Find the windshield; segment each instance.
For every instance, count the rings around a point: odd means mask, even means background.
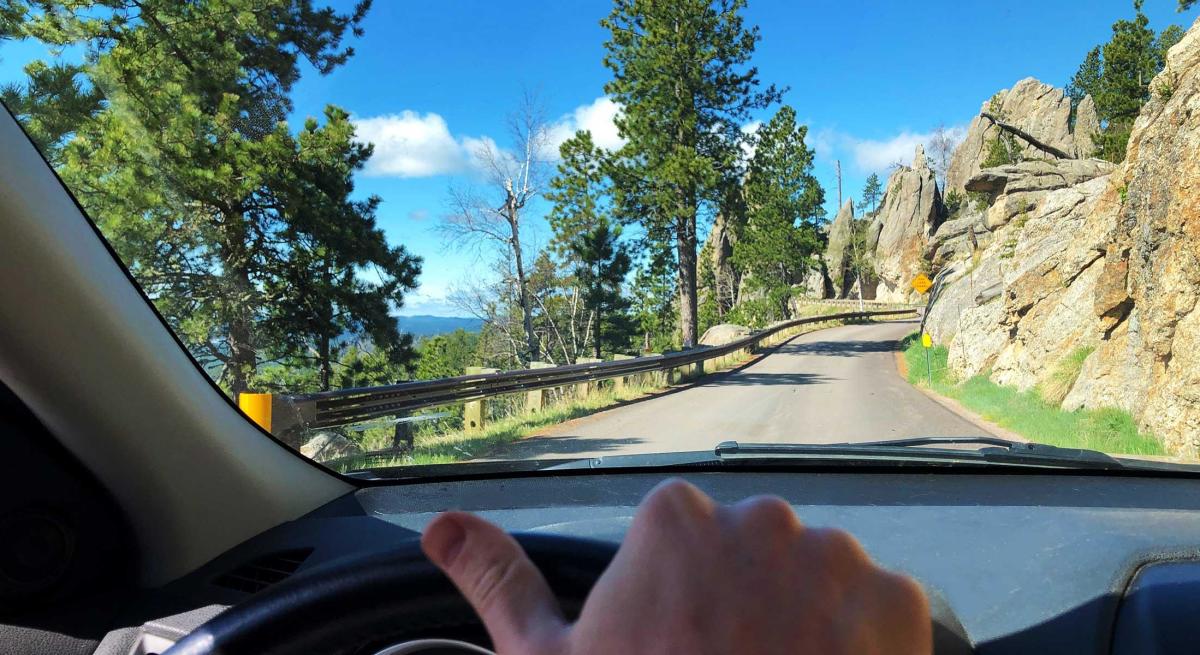
[[[745,444],[829,445],[889,457],[879,442],[926,437],[959,437],[901,442],[909,449],[1029,442],[1143,460],[1190,463],[1200,444],[1200,194],[1200,30],[1192,0],[972,4],[828,6],[761,0],[421,3],[294,0],[9,0],[0,10],[0,96],[203,371],[255,423],[304,456],[345,474],[433,464],[518,463],[696,452],[780,453]]]

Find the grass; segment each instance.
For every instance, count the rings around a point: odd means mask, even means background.
[[[955,400],[987,420],[1033,441],[1061,447],[1083,448],[1124,455],[1166,455],[1159,441],[1150,434],[1140,431],[1129,413],[1113,408],[1065,411],[1055,402],[1048,401],[1038,390],[1022,391],[994,383],[984,374],[960,382],[953,378],[947,366],[948,350],[943,345],[931,348],[929,354],[930,366],[926,367],[926,353],[914,333],[902,343],[909,382]],[[1062,361],[1050,379],[1056,384],[1065,384],[1068,378],[1073,385],[1083,361],[1091,353],[1079,348]]]
[[[1045,401],[1056,406],[1061,404],[1077,381],[1085,361],[1096,348],[1090,346],[1083,346],[1075,349],[1057,364],[1050,377],[1039,386],[1040,394]]]

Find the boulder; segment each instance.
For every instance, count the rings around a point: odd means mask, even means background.
[[[909,302],[919,295],[909,286],[911,279],[929,267],[926,258],[929,241],[945,217],[945,211],[933,171],[928,167],[922,146],[918,144],[912,167],[898,167],[889,178],[877,217],[880,225],[879,234],[874,250],[875,272],[878,279],[875,298],[885,302]]]
[[[718,346],[726,344],[749,335],[752,331],[747,327],[734,324],[717,324],[707,329],[699,341],[700,345],[709,346]]]
[[[1091,97],[1086,97],[1080,104],[1076,113],[1075,132],[1070,127],[1070,101],[1061,90],[1030,77],[1019,81],[1010,89],[1003,90],[982,104],[980,112],[989,112],[1047,144],[1071,154],[1086,150],[1089,157],[1094,148],[1093,135],[1100,128]],[[980,172],[981,165],[987,154],[987,144],[1000,131],[991,121],[979,115],[972,120],[963,141],[955,150],[946,174],[946,191],[964,192],[968,181]],[[1048,154],[1018,139],[1022,146],[1021,155],[1024,159],[1051,159]]]
[[[323,432],[312,437],[301,446],[300,451],[304,456],[315,461],[323,462],[354,455],[362,454],[362,448],[342,435],[329,432]]]

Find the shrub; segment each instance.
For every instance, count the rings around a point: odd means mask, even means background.
[[[1073,350],[1056,365],[1050,376],[1038,386],[1042,397],[1048,404],[1059,407],[1077,381],[1085,361],[1095,349],[1093,346],[1083,346]]]

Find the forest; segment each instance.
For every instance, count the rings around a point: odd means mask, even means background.
[[[826,193],[814,176],[807,128],[782,98],[785,88],[762,80],[753,60],[761,32],[744,21],[745,0],[616,0],[604,18],[604,93],[622,108],[615,123],[624,145],[602,150],[585,130],[551,151],[550,123],[535,94],[522,94],[511,106],[507,143],[480,146],[485,181],[473,189],[451,189],[439,229],[447,243],[478,249],[491,269],[451,299],[465,313],[482,320],[483,328],[414,340],[400,330],[396,316],[420,282],[424,254],[408,250],[402,234],[384,234],[376,217],[383,199],[357,192],[355,183],[374,151],[357,138],[349,110],[333,104],[292,128],[292,93],[303,69],[323,76],[351,61],[372,1],[363,0],[344,13],[307,0],[13,0],[0,9],[0,40],[38,40],[56,55],[26,66],[26,80],[0,89],[0,96],[87,211],[157,309],[205,370],[232,396],[245,391],[303,392],[460,375],[468,365],[507,369],[694,347],[708,326],[729,322],[756,328],[790,316],[795,298],[825,295],[812,280],[828,276]],[[1132,121],[1150,91],[1146,84],[1183,30],[1150,31],[1137,1],[1134,19],[1115,23],[1113,40],[1089,52],[1067,88],[1075,104],[1090,94],[1100,117],[1099,157],[1121,158]],[[850,244],[858,243],[885,190],[874,174],[859,196]],[[529,242],[529,225],[545,216],[554,237],[541,249]],[[873,265],[865,248],[856,248],[850,265],[862,280]],[[1012,151],[1000,140],[991,145],[998,163]],[[940,175],[954,143],[946,142]]]

